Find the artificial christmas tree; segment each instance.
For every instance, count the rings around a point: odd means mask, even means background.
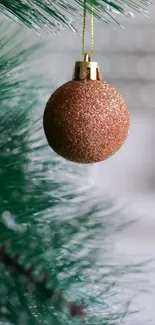
[[[0,36],[1,51],[0,55],[1,71],[0,99],[1,103],[1,109],[0,128],[1,132],[0,145],[0,167],[1,179],[0,195],[1,201],[0,212],[1,218],[0,241],[1,276],[0,293],[0,320],[2,324],[33,324],[72,324],[84,322],[88,324],[119,324],[124,317],[128,318],[128,305],[130,298],[126,297],[123,301],[117,297],[117,292],[123,292],[123,278],[138,271],[138,266],[121,267],[110,258],[111,252],[106,241],[109,234],[112,235],[119,227],[119,223],[114,222],[121,211],[110,212],[114,203],[103,203],[95,197],[92,184],[87,176],[87,168],[66,163],[54,154],[52,157],[43,135],[42,124],[42,110],[45,98],[51,93],[48,77],[39,74],[39,63],[33,71],[31,66],[35,67],[36,51],[43,51],[46,42],[38,38],[31,40],[27,27],[19,25],[20,21],[40,32],[48,26],[53,31],[60,29],[60,25],[73,28],[70,19],[66,19],[65,10],[74,16],[81,14],[83,2],[74,1],[71,5],[63,1],[59,1],[54,5],[48,1],[31,2],[19,1],[12,2],[0,0],[1,15]],[[124,5],[118,7],[114,1],[109,8],[109,19],[105,13],[107,1],[96,1],[95,11],[97,16],[110,22],[110,9],[126,12]],[[104,248],[101,261],[98,248],[101,244]],[[139,4],[129,3],[140,11]],[[121,274],[122,283],[115,285]],[[12,22],[10,18],[14,19],[19,18],[18,22]]]

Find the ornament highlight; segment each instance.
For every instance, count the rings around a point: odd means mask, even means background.
[[[128,109],[121,95],[109,84],[102,80],[98,64],[90,61],[90,55],[86,54],[83,62],[76,62],[75,65],[73,80],[66,83],[57,89],[50,97],[46,105],[43,118],[44,131],[48,142],[50,146],[57,154],[70,161],[84,164],[100,162],[108,158],[118,151],[125,141],[127,137],[129,128],[130,120]]]

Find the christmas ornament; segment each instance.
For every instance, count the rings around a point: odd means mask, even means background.
[[[84,57],[84,62],[76,62],[74,71],[73,80],[66,83],[56,90],[49,99],[46,105],[43,118],[44,131],[50,146],[56,153],[68,160],[78,163],[93,163],[102,161],[108,158],[118,151],[125,141],[128,134],[129,126],[129,113],[126,105],[120,94],[110,85],[101,79],[100,69],[97,62],[91,62],[91,57],[94,45],[94,33],[93,29],[94,25],[93,4],[91,9],[92,15],[91,25],[92,29],[92,43],[91,52],[85,53],[84,49],[84,40],[86,21],[86,0],[85,0],[82,44]]]

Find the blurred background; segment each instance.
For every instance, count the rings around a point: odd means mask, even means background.
[[[155,151],[154,147],[155,135],[155,56],[155,43],[154,38],[155,22],[155,4],[149,7],[151,13],[150,18],[139,16],[130,20],[129,19],[120,17],[119,21],[124,27],[124,29],[118,28],[114,29],[106,26],[101,22],[96,21],[95,26],[95,49],[93,57],[93,61],[98,61],[102,72],[102,77],[120,91],[127,103],[131,114],[131,124],[129,136],[123,148],[111,158],[104,162],[91,167],[89,172],[90,176],[97,187],[97,192],[101,199],[112,199],[123,207],[126,212],[125,217],[129,220],[137,219],[136,223],[129,227],[122,233],[113,238],[116,252],[116,256],[132,262],[155,258],[155,163]],[[70,79],[73,67],[75,61],[82,58],[80,53],[81,45],[81,40],[78,34],[73,35],[65,31],[60,34],[60,38],[52,35],[48,62],[51,62],[51,74],[58,84],[57,86]],[[146,324],[154,324],[155,276],[154,278],[155,264],[153,268],[143,281],[150,282],[151,286],[150,292],[141,293],[136,301],[137,304],[141,310],[135,317]],[[88,30],[87,37],[87,44],[89,49],[90,34]],[[54,67],[52,63],[55,62]]]
[[[150,18],[139,16],[130,20],[120,16],[119,21],[124,27],[115,29],[105,25],[99,21],[95,21],[95,48],[93,59],[99,63],[103,78],[112,85],[122,94],[128,105],[131,116],[131,124],[129,137],[120,151],[105,162],[89,166],[76,166],[56,156],[47,145],[45,141],[41,122],[38,130],[38,123],[41,119],[46,100],[55,89],[71,78],[75,60],[81,59],[81,38],[79,34],[70,33],[66,30],[62,30],[60,35],[46,34],[39,36],[25,27],[21,26],[17,41],[14,46],[14,51],[9,53],[16,56],[15,48],[20,48],[21,52],[31,47],[35,47],[35,53],[26,57],[20,64],[20,70],[16,69],[14,76],[15,80],[22,77],[26,85],[27,95],[32,87],[31,82],[33,77],[34,87],[32,96],[34,102],[24,94],[22,83],[18,83],[16,93],[21,92],[20,102],[14,99],[14,105],[10,99],[9,107],[16,106],[17,117],[25,110],[25,105],[30,104],[30,114],[26,124],[21,128],[20,119],[17,129],[9,132],[18,131],[15,138],[16,148],[23,148],[23,161],[17,165],[24,167],[19,178],[20,190],[13,193],[16,199],[21,189],[27,188],[23,195],[23,205],[14,208],[12,201],[12,188],[18,187],[11,176],[15,171],[11,169],[11,174],[4,176],[3,169],[6,165],[6,160],[11,150],[9,146],[10,141],[8,136],[4,155],[1,150],[1,173],[2,177],[1,188],[1,206],[2,222],[7,227],[15,232],[8,237],[16,238],[16,246],[26,247],[27,239],[32,240],[32,251],[35,247],[34,243],[38,241],[44,252],[43,262],[48,266],[49,258],[55,258],[53,264],[59,262],[60,256],[67,258],[64,252],[64,247],[58,248],[65,242],[69,251],[74,245],[74,241],[83,241],[83,248],[80,257],[86,258],[90,245],[86,234],[89,220],[89,232],[94,238],[93,247],[99,247],[97,268],[92,270],[92,276],[91,281],[94,285],[90,295],[94,296],[101,286],[99,268],[108,270],[117,264],[113,275],[109,270],[111,283],[117,279],[116,289],[119,306],[123,305],[125,301],[129,301],[129,309],[136,311],[126,319],[125,314],[116,322],[115,318],[105,324],[141,324],[154,325],[155,273],[155,174],[154,168],[155,152],[154,144],[155,138],[155,111],[154,107],[155,97],[155,43],[154,39],[155,21],[155,4],[149,7],[151,13]],[[102,320],[112,311],[118,310],[113,292],[106,297],[95,296],[99,305],[95,315],[99,313],[105,304]],[[77,228],[79,215],[81,215],[81,228],[84,238],[78,234],[72,238],[71,233],[65,236],[66,226],[71,219],[73,228]],[[64,273],[54,277],[57,284],[60,279],[69,292],[69,297],[77,298],[75,292],[76,288],[75,281],[72,288],[65,281]],[[54,248],[57,255],[53,254],[53,248],[46,252],[46,245],[53,245],[54,236],[50,232],[48,227],[52,227],[58,233],[62,225],[62,233]],[[14,30],[14,40],[19,30],[17,23],[11,23],[3,15],[2,22]],[[15,160],[7,162],[7,167],[16,166],[21,153],[17,149]],[[39,311],[30,298],[28,304],[34,315],[38,315]],[[99,235],[95,224],[104,224],[104,229]],[[120,270],[121,265],[128,270],[125,280]],[[89,324],[101,324],[99,318],[93,318]],[[7,238],[8,232],[1,230],[1,240]],[[20,232],[19,223],[28,230],[23,237],[24,230]],[[21,142],[21,133],[27,144],[26,149]],[[70,283],[72,279],[70,268],[67,279]],[[83,285],[82,298],[86,293],[87,288]],[[53,266],[49,266],[49,271],[53,277]],[[7,108],[7,98],[4,98],[4,108]],[[41,318],[36,318],[36,324],[40,324]],[[139,267],[130,272],[133,265]],[[79,278],[79,287],[84,279]],[[34,230],[31,224],[33,214]],[[82,271],[82,266],[78,267],[78,272]],[[21,178],[25,182],[21,187]],[[66,324],[71,324],[67,317]],[[89,31],[87,41],[89,47]],[[4,27],[3,33],[8,34]],[[80,27],[80,20],[76,23]],[[21,122],[25,116],[21,115]],[[38,205],[38,210],[33,208]],[[57,324],[55,319],[52,324]],[[29,130],[25,136],[25,130]],[[8,192],[11,199],[8,199]]]

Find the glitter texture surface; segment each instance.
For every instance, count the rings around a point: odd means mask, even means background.
[[[130,122],[129,113],[125,103],[120,94],[106,82],[98,80],[93,81],[89,80],[81,80],[79,81],[73,80],[66,83],[56,90],[47,102],[44,113],[43,121],[45,134],[49,144],[54,151],[66,159],[78,163],[93,163],[105,160],[118,151],[125,141],[128,134],[129,126]]]

